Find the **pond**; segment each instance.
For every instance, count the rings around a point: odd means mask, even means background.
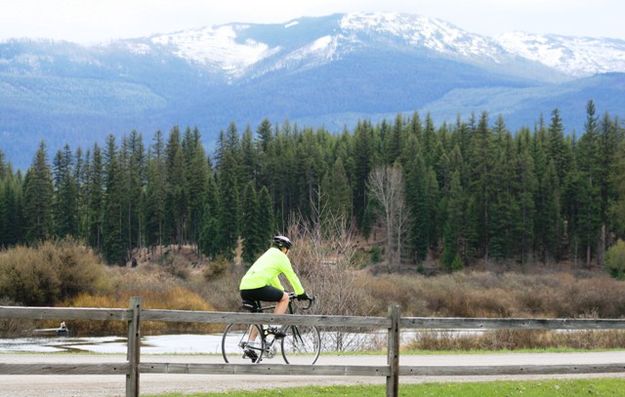
[[[79,353],[126,354],[126,338],[118,336],[82,337],[33,336],[29,337],[0,339],[0,353],[51,353],[66,352]],[[142,354],[221,354],[221,334],[179,334],[175,335],[144,335],[141,339],[142,343],[141,350]],[[338,351],[384,350],[386,346],[386,329],[365,333],[322,331],[323,351]],[[441,334],[432,329],[433,335],[448,337],[455,337],[482,334],[484,330],[448,330]],[[406,343],[419,337],[424,331],[409,330],[401,333],[401,342]],[[227,341],[226,349],[235,349],[237,341]]]

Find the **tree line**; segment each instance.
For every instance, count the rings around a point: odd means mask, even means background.
[[[607,114],[598,117],[593,101],[588,101],[583,135],[566,134],[559,111],[555,109],[547,122],[541,116],[534,127],[510,132],[501,116],[491,122],[487,113],[435,127],[429,113],[424,119],[417,113],[375,123],[363,119],[352,129],[333,134],[324,129],[301,128],[287,122],[275,125],[264,119],[253,132],[249,125],[241,133],[234,122],[220,133],[214,156],[207,155],[198,129],[173,127],[166,136],[158,130],[146,149],[142,135],[135,130],[118,140],[110,134],[103,147],[75,148],[66,145],[49,160],[46,145],[42,141],[26,174],[13,170],[0,151],[0,245],[33,244],[50,238],[76,237],[95,249],[111,264],[126,264],[134,249],[189,244],[208,257],[232,258],[240,241],[245,262],[250,263],[266,246],[272,234],[285,231],[294,218],[323,225],[326,219],[338,218],[381,247],[389,264],[418,265],[428,258],[437,259],[447,270],[459,269],[478,260],[527,262],[571,260],[587,265],[603,262],[606,247],[625,235],[625,132],[618,119]]]

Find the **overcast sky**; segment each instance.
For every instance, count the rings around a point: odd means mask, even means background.
[[[349,1],[345,0],[101,0],[0,0],[0,39],[19,37],[60,39],[84,43],[92,43],[121,38],[135,37],[234,22],[279,23],[303,16],[318,16],[341,12],[365,11],[369,12],[386,11],[410,13],[443,19],[471,32],[493,36],[510,31],[618,38],[625,39],[625,1],[619,0],[377,0]]]

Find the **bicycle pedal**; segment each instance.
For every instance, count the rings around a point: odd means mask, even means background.
[[[258,359],[258,355],[254,350],[250,349],[245,349],[244,351],[243,358],[249,358],[253,361],[251,362],[255,364]]]
[[[283,338],[287,335],[286,334],[281,328],[275,327],[269,327],[266,333],[274,335],[275,338]]]

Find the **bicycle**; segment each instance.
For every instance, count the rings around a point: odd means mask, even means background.
[[[277,351],[277,344],[279,343],[282,356],[286,364],[300,364],[313,365],[318,359],[321,349],[320,332],[316,326],[288,325],[274,327],[261,324],[238,324],[232,323],[227,326],[222,336],[221,349],[225,363],[250,363],[259,364],[262,360],[275,358]],[[260,301],[248,301],[244,300],[241,308],[254,313],[262,313],[274,309],[275,305],[262,307]],[[294,314],[294,305],[295,294],[290,291],[289,296],[288,314]],[[255,345],[248,343],[250,332],[255,329],[257,336]],[[298,308],[304,310],[309,310],[315,300],[308,300],[308,306]]]

